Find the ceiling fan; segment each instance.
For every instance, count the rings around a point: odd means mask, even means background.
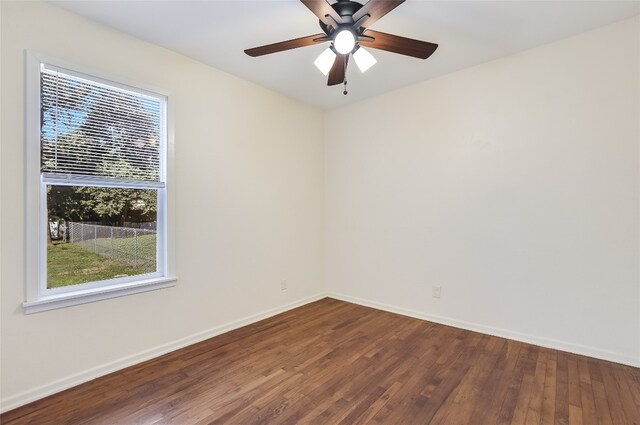
[[[244,50],[247,55],[254,57],[326,42],[332,43],[316,60],[315,64],[326,77],[328,73],[328,86],[344,83],[346,92],[346,70],[350,54],[360,69],[363,73],[376,63],[376,59],[362,47],[364,46],[427,60],[439,46],[436,44],[371,30],[367,28],[406,0],[370,0],[364,4],[350,0],[338,0],[332,4],[327,0],[301,0],[301,2],[319,18],[319,22],[322,33]]]

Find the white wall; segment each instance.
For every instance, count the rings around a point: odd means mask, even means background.
[[[640,19],[634,18],[588,33],[458,72],[328,113],[326,127],[342,127],[346,117],[358,117],[351,131],[334,132],[326,141],[327,216],[326,267],[327,289],[348,299],[474,329],[602,357],[640,366],[640,185],[639,162],[640,120]],[[432,285],[442,285],[442,299],[431,298]]]
[[[2,217],[1,228],[1,392],[3,410],[37,397],[168,348],[200,338],[229,323],[316,296],[323,291],[323,175],[322,112],[174,53],[101,26],[42,2],[1,2],[1,123],[1,190]],[[171,91],[175,114],[175,183],[173,187],[178,281],[177,287],[25,316],[20,305],[24,300],[24,132],[24,48]],[[280,291],[280,279],[288,279],[288,291]]]

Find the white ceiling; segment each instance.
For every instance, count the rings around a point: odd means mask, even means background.
[[[311,46],[255,58],[244,55],[244,49],[321,32],[317,18],[298,0],[206,1],[77,1],[61,0],[53,3],[68,10],[145,40],[165,47],[304,102],[325,109],[346,104],[553,41],[640,14],[640,1],[437,1],[409,0],[372,25],[372,29],[437,43],[440,47],[428,60],[422,60],[370,49],[379,62],[364,75],[351,63],[347,74],[349,95],[343,96],[343,86],[326,87],[326,79],[312,63],[327,45]],[[594,61],[598,60],[598,54],[594,51]]]

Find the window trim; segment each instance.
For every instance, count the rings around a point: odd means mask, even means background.
[[[172,198],[168,191],[171,186],[173,155],[173,119],[169,92],[165,90],[103,73],[30,51],[25,51],[25,81],[26,89],[25,112],[25,264],[25,301],[23,305],[25,314],[33,313],[148,291],[175,286],[177,280],[175,276],[174,261],[172,214],[173,209]],[[109,85],[136,91],[144,95],[164,96],[164,125],[161,129],[161,158],[160,178],[164,183],[163,187],[147,187],[158,190],[158,260],[156,272],[142,275],[91,282],[63,289],[46,289],[47,250],[45,229],[48,221],[46,190],[41,189],[48,184],[72,185],[83,178],[71,180],[66,177],[41,173],[40,154],[40,120],[32,118],[40,116],[40,68],[43,63],[49,68],[60,68],[63,72]],[[108,179],[90,177],[85,179],[90,185],[110,186]],[[146,183],[111,180],[116,184],[126,186],[146,186]],[[149,186],[158,186],[150,181]]]

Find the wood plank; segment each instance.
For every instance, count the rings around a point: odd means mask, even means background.
[[[597,423],[604,425],[613,425],[613,421],[611,415],[608,401],[606,395],[606,393],[603,382],[593,381],[592,385],[597,415]]]
[[[517,368],[520,352],[523,344],[515,341],[507,341],[507,351],[505,355],[506,359],[502,362],[503,368],[500,373],[492,399],[488,408],[481,406],[477,406],[475,414],[479,416],[479,423],[485,423],[489,425],[505,424],[510,423],[517,399],[517,393],[514,388],[510,385],[512,381],[522,382],[522,371]],[[509,393],[512,396],[508,397]]]
[[[557,352],[557,359],[556,390],[555,417],[555,424],[562,425],[568,425],[569,421],[569,400],[568,377],[568,364],[567,353],[561,352]]]
[[[528,352],[531,347],[526,344],[522,344],[518,353],[518,356],[514,371],[507,376],[505,376],[505,382],[508,382],[508,386],[500,399],[500,407],[497,413],[496,420],[493,422],[487,422],[487,425],[491,424],[504,425],[511,424],[515,411],[517,405],[521,387],[524,377],[524,363],[528,356]]]
[[[640,403],[636,403],[636,399],[634,395],[639,389],[635,382],[631,380],[627,374],[627,372],[632,373],[631,368],[620,365],[615,365],[611,371],[616,381],[617,386],[619,390],[620,399],[625,416],[628,422],[634,425],[640,425]]]
[[[546,371],[544,384],[541,417],[541,425],[553,425],[555,420],[556,395],[557,385],[557,353],[551,350],[546,365]]]
[[[541,423],[541,414],[543,401],[548,355],[548,350],[540,350],[534,375],[534,380],[531,397],[528,408],[525,423],[528,425],[537,425]]]
[[[624,425],[628,424],[623,409],[619,390],[612,372],[613,367],[602,364],[600,370],[607,399],[610,409],[612,420],[615,425]]]
[[[574,355],[570,355],[567,360],[568,368],[568,384],[569,404],[578,407],[582,408],[582,403],[580,385],[580,379],[578,367],[578,358]]]
[[[569,407],[569,424],[572,425],[583,425],[583,414],[582,409],[581,407],[570,404]]]
[[[585,425],[597,425],[598,423],[594,398],[592,386],[592,382],[589,370],[588,362],[588,358],[584,357],[578,358],[578,366],[580,378],[580,382],[581,404],[583,412],[583,421]]]

